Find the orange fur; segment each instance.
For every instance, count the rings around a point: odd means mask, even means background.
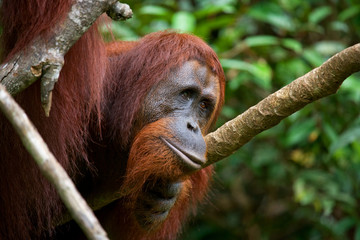
[[[146,125],[141,131],[138,127],[147,120],[137,118],[146,94],[173,69],[187,61],[194,59],[206,64],[219,79],[219,90],[220,98],[210,122],[214,124],[224,97],[224,75],[215,53],[201,40],[193,35],[162,32],[151,34],[136,42],[111,43],[105,47],[95,24],[71,49],[65,56],[65,63],[53,93],[53,104],[50,117],[45,118],[40,101],[40,86],[38,81],[16,97],[56,157],[81,189],[85,195],[91,195],[94,182],[101,178],[112,177],[108,182],[123,182],[124,197],[96,212],[113,239],[174,239],[187,217],[203,199],[207,191],[212,168],[207,168],[197,172],[188,177],[183,174],[173,155],[157,139],[160,133],[172,138],[171,129],[167,128],[168,119]],[[64,207],[55,190],[41,174],[9,123],[0,113],[0,239],[37,239],[61,237],[59,232],[54,232],[55,224],[65,211]],[[46,41],[50,35],[52,27],[63,20],[73,0],[2,0],[0,18],[2,27],[1,44],[2,48],[1,57],[3,63],[38,37]],[[148,232],[139,227],[133,217],[133,206],[130,202],[138,197],[145,182],[151,179],[184,180],[183,190],[165,222],[158,229]],[[75,228],[65,229],[64,234],[72,234]],[[92,171],[96,166],[99,177]],[[158,152],[147,153],[158,147]]]
[[[90,167],[86,151],[89,134],[88,128],[91,117],[100,115],[100,102],[102,98],[103,80],[106,69],[105,65],[107,60],[102,40],[98,33],[96,23],[71,49],[65,56],[65,63],[53,92],[53,101],[51,113],[49,118],[45,117],[40,100],[40,84],[37,82],[16,96],[16,100],[26,112],[57,159],[72,177],[76,179]],[[35,239],[53,235],[55,221],[64,212],[64,207],[55,190],[47,180],[42,176],[33,160],[22,145],[20,140],[10,124],[0,112],[0,162],[0,239]],[[16,53],[23,49],[38,36],[45,41],[50,35],[52,26],[63,20],[65,15],[72,5],[72,0],[3,0],[0,11],[2,31],[1,39],[2,61],[9,59]]]

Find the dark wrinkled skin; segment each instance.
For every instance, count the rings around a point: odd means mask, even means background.
[[[149,123],[154,122],[162,118],[172,118],[170,127],[176,139],[164,139],[171,141],[168,145],[175,153],[178,157],[185,171],[194,171],[200,168],[202,164],[206,161],[206,145],[202,134],[208,129],[209,120],[215,108],[218,101],[219,89],[218,81],[208,68],[197,61],[187,61],[177,70],[171,72],[166,80],[153,87],[145,99],[144,106],[141,113],[141,119],[147,119]],[[164,180],[151,186],[147,185],[144,189],[144,194],[137,200],[135,216],[139,224],[145,228],[154,228],[164,221],[177,200],[183,184],[180,182],[167,182]],[[179,156],[175,149],[178,149],[190,158]]]
[[[146,189],[144,189],[144,194],[137,200],[136,207],[135,216],[139,224],[145,228],[151,228],[155,227],[159,224],[165,220],[168,215],[170,210],[174,205],[181,190],[182,186],[181,182],[174,183],[158,182],[156,185]]]

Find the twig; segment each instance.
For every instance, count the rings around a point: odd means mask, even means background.
[[[25,147],[32,156],[38,165],[41,171],[47,178],[54,185],[62,200],[70,212],[74,220],[77,222],[84,232],[88,239],[104,240],[108,239],[106,232],[103,229],[95,216],[79,193],[68,175],[49,150],[46,144],[30,121],[25,113],[9,94],[4,87],[0,83],[0,109],[9,120],[20,137]]]

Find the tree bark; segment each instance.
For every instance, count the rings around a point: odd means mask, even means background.
[[[205,167],[225,158],[233,153],[259,133],[276,125],[282,120],[309,104],[319,99],[335,93],[347,77],[356,72],[360,71],[360,43],[346,49],[335,55],[324,63],[319,67],[313,70],[272,94],[234,119],[226,123],[214,132],[207,135],[205,139],[207,144],[207,155],[208,159]]]

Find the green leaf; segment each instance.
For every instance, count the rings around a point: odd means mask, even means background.
[[[246,62],[240,60],[230,59],[221,59],[220,61],[224,69],[225,68],[235,69],[239,70],[246,71],[253,75],[254,77],[252,80],[260,86],[265,89],[268,90],[271,88],[271,84],[272,70],[269,65],[265,62],[261,62],[250,64]]]
[[[159,6],[151,5],[146,5],[142,7],[138,10],[139,14],[147,15],[151,15],[161,17],[161,16],[163,17],[170,16],[171,14],[171,12],[167,9],[163,7]]]
[[[331,30],[334,31],[341,32],[345,34],[346,36],[346,34],[350,34],[350,30],[351,31],[348,24],[346,22],[334,21],[332,23],[331,21],[330,27],[331,25]]]
[[[212,30],[222,29],[225,26],[231,25],[235,20],[236,19],[232,16],[228,15],[222,15],[215,18],[207,19],[206,20],[198,23],[194,33],[197,35],[202,37],[206,39]]]
[[[303,145],[307,143],[308,142],[308,138],[311,133],[315,128],[315,120],[313,119],[308,119],[302,122],[296,122],[291,126],[286,135],[284,145],[288,147],[290,146],[299,145]]]
[[[225,13],[229,14],[234,13],[236,12],[236,8],[234,6],[228,5],[208,5],[204,8],[200,9],[194,13],[197,19],[206,17],[211,15],[215,15],[219,13]]]
[[[266,46],[277,45],[279,42],[277,38],[272,36],[262,35],[258,35],[260,36],[255,36],[247,37],[244,41],[249,47]]]
[[[347,93],[347,98],[357,103],[360,103],[360,90],[359,92],[360,86],[360,74],[356,74],[349,76],[344,82],[341,87],[340,91],[343,91]]]
[[[333,209],[335,205],[335,201],[329,200],[331,199],[325,199],[321,201],[322,208],[324,209],[324,214],[325,216],[329,216],[332,212]]]
[[[297,53],[301,53],[303,49],[302,44],[298,41],[294,39],[282,39],[281,42],[283,46],[292,50]]]
[[[304,58],[308,61],[309,61],[312,66],[316,67],[320,65],[324,62],[324,59],[316,50],[308,49],[304,51]]]
[[[298,176],[302,179],[306,180],[311,183],[311,185],[324,186],[322,185],[326,183],[329,184],[333,184],[329,181],[331,176],[329,173],[328,173],[318,169],[310,169],[305,171],[304,171]]]
[[[360,225],[359,222],[356,226],[355,235],[354,236],[354,240],[360,240]]]
[[[335,41],[319,41],[321,42],[317,42],[314,46],[314,50],[320,54],[326,56],[331,56],[341,51],[346,48],[345,44]]]
[[[148,30],[147,32],[161,31],[165,30],[170,28],[168,21],[160,19],[159,17],[158,19],[151,21],[151,25],[150,25]]]
[[[262,21],[266,23],[268,23],[280,29],[282,29],[290,31],[294,31],[295,27],[295,25],[291,18],[280,8],[280,6],[274,3],[262,1],[249,9],[248,14],[250,16],[257,20]]]
[[[195,28],[196,24],[196,20],[193,14],[184,11],[180,11],[180,12],[175,13],[172,18],[172,28],[186,32],[193,32]]]
[[[352,128],[350,128],[342,134],[340,136],[337,141],[334,142],[330,147],[330,153],[331,155],[335,153],[337,150],[342,148],[350,144],[351,143],[360,139],[360,126],[356,126]]]
[[[311,70],[308,65],[303,59],[295,58],[293,59],[287,59],[278,63],[276,66],[276,78],[280,79],[281,80],[283,84],[287,84]]]
[[[253,64],[253,69],[252,74],[255,76],[254,81],[255,82],[261,87],[266,90],[270,90],[271,88],[272,69],[271,68],[265,61],[260,61],[258,62]]]
[[[238,113],[232,108],[226,105],[225,105],[222,110],[222,114],[226,117],[230,119],[236,117]]]
[[[241,60],[231,59],[220,59],[221,64],[223,68],[227,68],[240,70],[249,71],[249,69],[253,67],[252,65],[246,62]]]
[[[314,188],[310,187],[308,187],[303,179],[300,178],[296,180],[293,186],[295,198],[296,201],[303,205],[306,205],[312,203],[315,199],[315,192]]]
[[[346,203],[348,206],[355,207],[356,207],[357,201],[352,195],[347,194],[343,193],[340,193],[336,195],[331,196],[336,200],[339,201]]]
[[[360,5],[353,5],[347,9],[344,10],[338,15],[338,19],[341,21],[345,21],[360,14]]]
[[[248,74],[246,74],[240,73],[242,74],[238,74],[235,78],[229,80],[228,85],[229,89],[233,91],[237,90],[246,79],[248,79]]]
[[[339,221],[338,221],[334,227],[335,232],[339,235],[344,235],[346,231],[350,229],[350,228],[354,226],[355,222],[353,218],[351,217],[346,217]]]
[[[325,121],[324,120],[323,127],[324,133],[325,133],[328,138],[329,138],[331,142],[333,142],[337,141],[338,137],[338,136],[332,125]]]
[[[111,31],[115,38],[125,40],[137,40],[139,37],[129,26],[125,25],[120,22],[117,22],[113,21],[111,25]],[[101,28],[103,29],[101,30],[108,31],[107,27],[105,26]]]
[[[309,22],[314,23],[314,24],[318,23],[323,20],[332,13],[332,8],[329,6],[322,6],[324,7],[320,7],[311,12],[309,16]]]

